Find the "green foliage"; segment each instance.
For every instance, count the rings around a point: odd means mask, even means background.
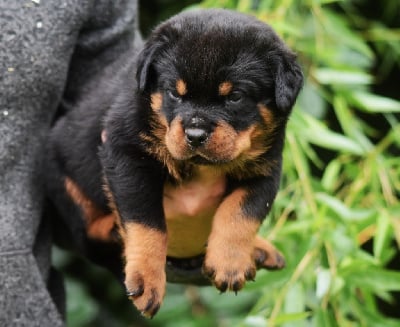
[[[400,125],[396,113],[400,113],[400,102],[374,93],[372,85],[400,62],[400,31],[362,17],[355,9],[356,1],[314,0],[259,0],[204,0],[201,7],[226,7],[253,14],[271,25],[297,53],[304,69],[306,80],[304,88],[288,126],[286,146],[284,156],[284,176],[280,192],[274,206],[272,216],[263,227],[261,233],[276,243],[285,253],[288,265],[285,271],[258,273],[256,283],[249,286],[248,291],[262,291],[261,295],[240,326],[397,326],[400,322],[385,317],[378,310],[376,297],[391,301],[390,291],[400,291],[400,272],[388,270],[385,266],[400,247],[400,206],[398,199],[400,184],[400,160],[392,152],[400,144]],[[372,69],[376,63],[376,54],[384,55],[385,60],[376,66],[378,73],[373,76]],[[365,251],[365,243],[372,244],[372,252]],[[399,9],[400,4],[390,1],[391,6]]]

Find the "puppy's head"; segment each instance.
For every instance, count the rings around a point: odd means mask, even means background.
[[[200,10],[177,15],[159,26],[153,33],[139,57],[137,76],[139,89],[142,94],[151,98],[151,107],[162,128],[158,131],[160,138],[172,157],[177,160],[188,160],[200,164],[222,164],[240,160],[252,159],[268,151],[278,134],[283,133],[286,121],[302,84],[302,73],[294,55],[283,43],[269,26],[249,16],[225,10]]]

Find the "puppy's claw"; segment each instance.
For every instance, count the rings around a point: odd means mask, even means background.
[[[143,287],[141,287],[134,291],[131,291],[127,290],[126,293],[128,297],[132,297],[135,298],[142,295],[144,291]]]
[[[222,282],[221,284],[216,287],[220,290],[221,293],[225,293],[228,288],[228,283],[226,282]]]
[[[237,281],[235,281],[232,286],[232,290],[234,291],[235,295],[237,295],[237,293],[242,287],[241,288],[241,283]]]

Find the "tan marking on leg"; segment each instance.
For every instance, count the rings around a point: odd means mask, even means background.
[[[70,178],[66,176],[65,181],[65,188],[67,193],[74,203],[81,208],[88,236],[91,238],[106,241],[112,241],[111,232],[113,229],[116,222],[114,215],[106,215],[102,210],[98,209],[96,205],[84,194],[76,183]]]
[[[178,95],[183,96],[187,93],[187,86],[185,82],[181,79],[178,79],[176,82],[176,90],[178,94]]]
[[[227,81],[220,83],[218,90],[219,91],[219,95],[224,96],[225,96],[229,95],[233,88],[233,86],[231,82]]]
[[[247,193],[244,189],[236,189],[229,195],[224,200],[218,209],[215,215],[208,243],[204,266],[204,273],[209,276],[216,287],[222,291],[228,289],[236,292],[242,288],[247,280],[251,280],[255,277],[256,267],[253,256],[256,234],[260,224],[258,220],[245,216],[242,210],[242,205]]]
[[[267,240],[264,239],[259,236],[257,236],[254,243],[254,251],[253,255],[257,268],[261,268],[273,270],[277,269],[281,269],[285,267],[285,261],[284,257],[279,250],[276,249],[274,245]]]
[[[87,226],[87,231],[88,235],[90,238],[97,239],[105,241],[111,241],[111,233],[114,228],[116,225],[116,218],[114,214],[108,214],[110,215],[106,215],[99,217],[93,221],[90,225]]]
[[[126,263],[125,268],[125,286],[131,299],[137,308],[143,315],[151,317],[157,312],[162,302],[165,293],[166,279],[165,269],[167,245],[167,235],[163,232],[138,223],[129,222],[124,224],[121,230],[121,235],[124,246],[124,255]]]

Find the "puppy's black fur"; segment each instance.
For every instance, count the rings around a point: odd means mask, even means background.
[[[57,120],[50,137],[49,179],[48,185],[52,202],[65,218],[80,217],[83,227],[72,232],[85,239],[98,237],[103,243],[114,239],[121,244],[125,263],[125,285],[136,306],[146,315],[154,315],[161,304],[165,280],[164,267],[167,254],[167,229],[163,196],[167,184],[174,188],[182,187],[208,170],[225,182],[224,191],[214,217],[204,261],[204,272],[220,290],[239,290],[247,279],[253,279],[255,272],[254,267],[262,261],[254,252],[253,239],[259,225],[268,213],[277,192],[281,171],[281,158],[286,123],[302,84],[302,73],[294,55],[269,26],[249,16],[225,10],[202,10],[183,13],[170,19],[156,28],[140,53],[121,59],[116,68],[105,73],[101,84],[93,85],[73,109]]]

